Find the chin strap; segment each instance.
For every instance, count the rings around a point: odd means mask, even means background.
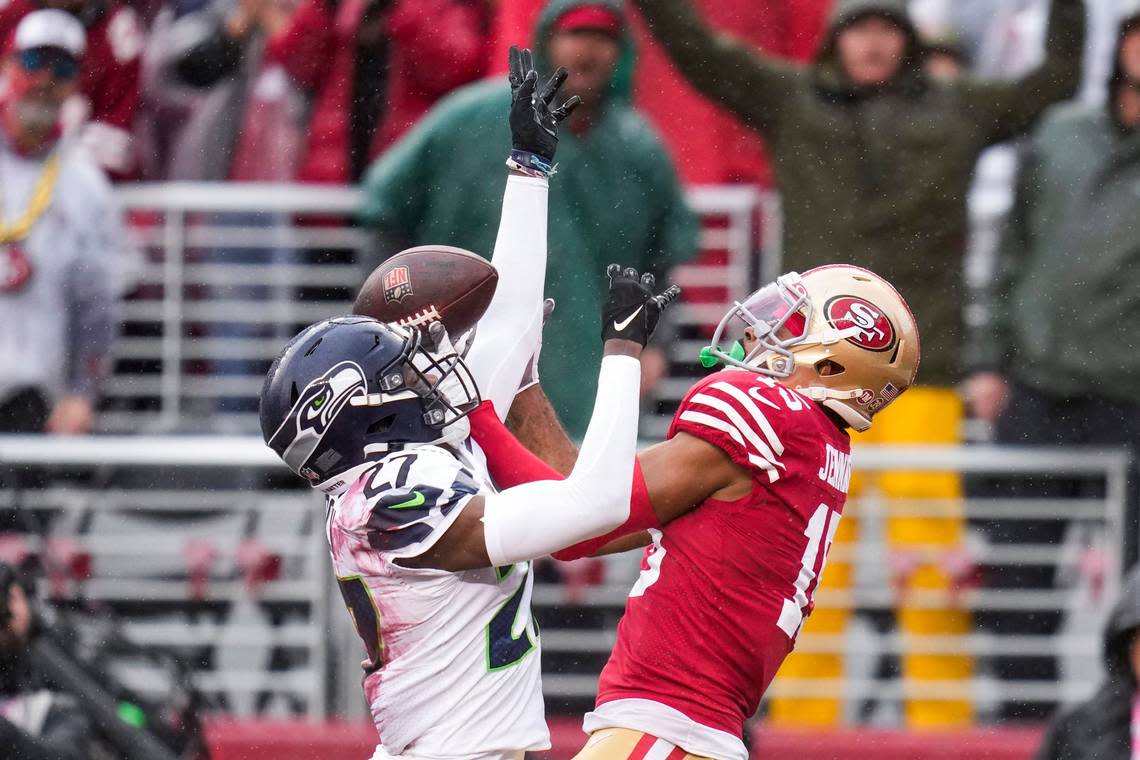
[[[816,334],[805,336],[802,341],[793,347],[793,351],[803,347],[815,345],[833,345],[843,340],[861,335],[862,329],[857,326],[852,326],[840,329],[832,327],[827,327]]]
[[[842,402],[856,399],[865,392],[864,389],[837,390],[821,386],[796,386],[796,391],[821,404],[838,415],[849,425],[854,429],[861,432],[869,428],[871,424],[871,418],[859,412],[847,404]]]
[[[814,401],[823,402],[827,400],[849,400],[857,398],[864,393],[864,389],[859,388],[847,390],[838,390],[829,388],[822,386],[797,386],[795,390],[807,396]]]

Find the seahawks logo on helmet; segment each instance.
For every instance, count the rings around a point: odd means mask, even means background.
[[[354,396],[367,396],[367,381],[362,368],[355,361],[344,361],[334,366],[323,375],[312,382],[302,391],[290,412],[280,427],[268,443],[293,470],[312,480],[319,479],[318,473],[306,465],[336,417]],[[330,463],[319,463],[319,470],[325,470]]]

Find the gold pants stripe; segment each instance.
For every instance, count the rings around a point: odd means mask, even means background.
[[[607,728],[592,733],[583,749],[572,760],[710,760],[709,758],[693,755],[665,741],[639,731],[621,728]]]

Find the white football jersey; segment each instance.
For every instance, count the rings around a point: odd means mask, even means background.
[[[464,464],[451,452],[436,446],[419,446],[388,454],[340,496],[329,497],[327,531],[338,584],[366,650],[364,689],[383,749],[387,754],[456,759],[492,757],[550,747],[541,692],[539,638],[529,610],[533,583],[530,563],[460,572],[400,567],[394,560],[421,555],[441,537],[476,493],[493,491],[482,467]]]

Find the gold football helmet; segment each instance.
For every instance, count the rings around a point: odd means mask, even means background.
[[[913,384],[920,358],[919,334],[913,315],[903,298],[888,282],[871,272],[851,265],[829,265],[800,274],[787,273],[734,306],[718,324],[710,347],[702,351],[702,363],[709,367],[721,362],[769,376],[823,404],[856,430],[867,430],[873,417]],[[744,344],[738,342],[726,350],[721,344],[731,337],[743,336]]]

